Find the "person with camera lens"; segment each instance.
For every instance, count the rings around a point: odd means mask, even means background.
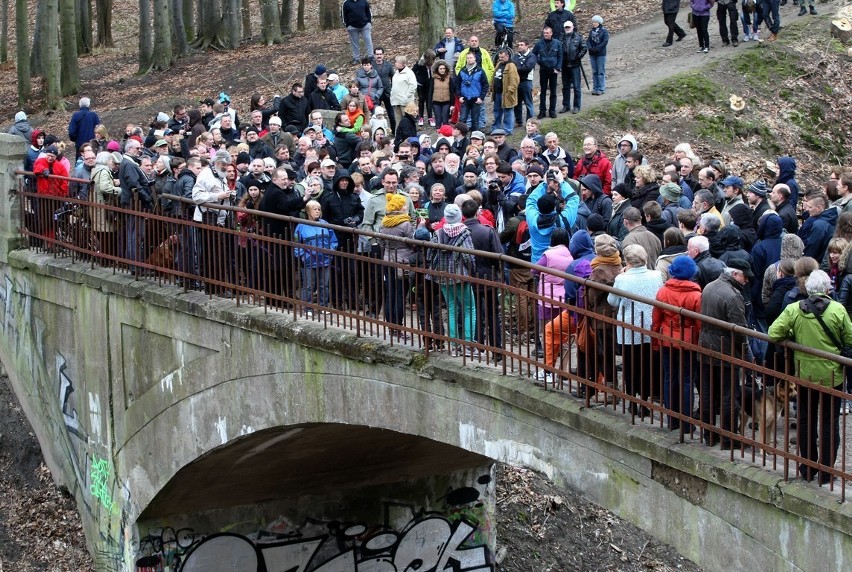
[[[228,211],[201,205],[216,203],[223,205],[233,205],[237,194],[229,190],[226,183],[226,170],[232,160],[228,151],[218,151],[211,166],[207,165],[200,172],[192,189],[192,199],[196,206],[193,221],[205,224],[198,228],[198,251],[200,275],[210,281],[230,282],[232,260],[229,237],[219,232],[219,228],[224,228],[228,223]],[[227,288],[206,282],[205,291],[209,294],[213,293],[223,297],[232,297],[232,292]]]
[[[465,123],[474,131],[480,129],[480,111],[489,89],[488,79],[482,67],[477,63],[475,55],[469,52],[466,56],[466,63],[456,77],[456,91],[459,95],[461,110],[460,120]]]

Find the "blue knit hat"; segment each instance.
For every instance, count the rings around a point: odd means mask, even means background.
[[[694,276],[697,270],[697,266],[691,257],[685,254],[675,257],[668,269],[668,273],[671,277],[682,280],[689,280]]]

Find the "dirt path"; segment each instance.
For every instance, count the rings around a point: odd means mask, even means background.
[[[663,80],[685,71],[700,69],[708,63],[732,58],[745,49],[759,49],[759,42],[742,42],[742,25],[740,21],[740,45],[736,47],[722,45],[714,9],[711,13],[709,32],[711,49],[708,54],[696,53],[698,46],[696,32],[688,27],[687,20],[688,8],[681,7],[677,22],[688,35],[682,40],[667,48],[662,47],[667,31],[660,13],[652,20],[637,27],[611,35],[607,54],[607,92],[601,96],[592,96],[585,88],[582,97],[582,109],[586,111],[612,101],[626,100]],[[807,24],[813,18],[809,16],[797,17],[799,6],[793,6],[792,1],[780,10],[782,26],[802,25]],[[821,15],[835,12],[839,4],[837,0],[826,3],[820,2],[815,5]],[[590,86],[592,82],[590,66],[586,57],[584,65]],[[766,28],[762,26],[761,37],[769,36]]]

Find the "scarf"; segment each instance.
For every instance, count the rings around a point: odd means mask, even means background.
[[[620,255],[617,251],[614,255],[608,256],[602,256],[598,255],[593,258],[590,264],[591,264],[592,268],[596,268],[603,265],[610,265],[621,266],[622,264]]]
[[[400,225],[411,220],[407,212],[400,212],[398,211],[393,214],[386,214],[382,222],[382,226],[390,228],[391,227],[395,227]]]
[[[446,235],[452,238],[459,236],[464,230],[467,230],[467,226],[463,223],[458,223],[452,224],[446,223],[442,228]]]

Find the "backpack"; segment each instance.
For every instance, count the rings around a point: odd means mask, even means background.
[[[525,217],[521,220],[515,235],[508,245],[507,252],[510,256],[529,262],[531,261],[532,249],[532,243],[529,230],[529,226]]]

